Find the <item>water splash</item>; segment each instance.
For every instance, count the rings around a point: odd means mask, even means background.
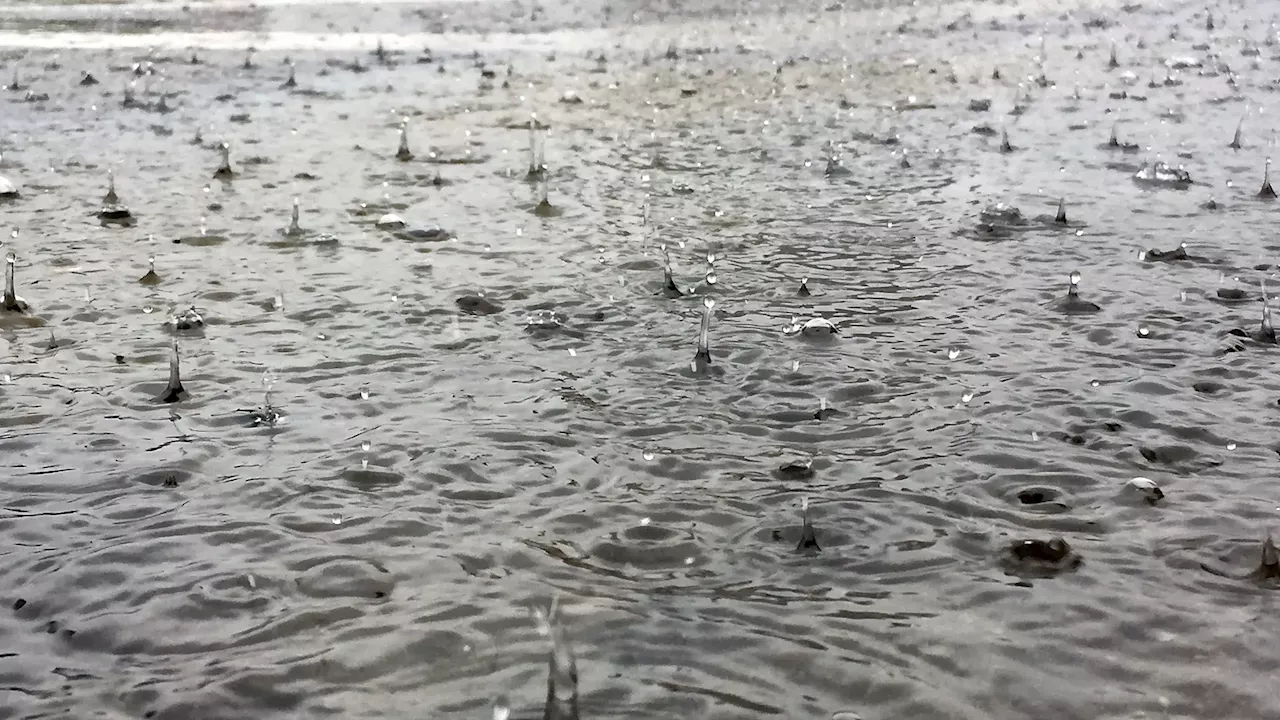
[[[1234,133],[1232,141],[1228,145],[1229,148],[1237,150],[1242,149],[1242,133],[1244,118],[1242,117],[1238,123]]]

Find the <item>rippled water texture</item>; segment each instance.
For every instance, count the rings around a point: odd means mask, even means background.
[[[558,596],[578,657],[584,718],[1081,719],[1278,717],[1275,582],[1255,572],[1277,512],[1278,347],[1258,340],[1262,280],[1275,276],[1277,205],[1256,197],[1273,143],[1280,53],[1268,3],[1038,3],[871,8],[822,3],[511,2],[12,5],[0,8],[1,84],[0,169],[21,195],[3,201],[3,244],[32,315],[0,318],[0,718],[479,718],[504,693],[518,718],[542,713],[549,646],[528,612]],[[546,206],[528,175],[530,114],[545,126]],[[110,169],[133,226],[98,222]],[[160,403],[176,339],[186,398]],[[690,371],[707,297],[711,365]],[[1153,505],[1124,491],[1134,475],[1154,479],[1165,497]],[[681,297],[663,291],[663,244]],[[264,423],[264,377],[282,419]],[[225,141],[235,176],[214,180]],[[403,117],[412,160],[395,159]],[[1071,271],[1080,271],[1079,298],[1065,302]],[[804,499],[815,536],[801,533]],[[404,228],[375,224],[394,211]]]

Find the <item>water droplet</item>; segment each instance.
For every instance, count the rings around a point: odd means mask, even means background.
[[[509,720],[511,711],[507,704],[505,698],[500,698],[494,702],[492,716],[493,720]]]
[[[330,522],[335,525],[340,525],[342,522],[342,518],[340,514],[335,514],[330,517]]]
[[[800,364],[799,360],[793,360],[792,365],[792,372],[797,371],[799,370]]]
[[[706,283],[709,285],[714,285],[717,281],[717,275],[712,271],[708,271],[705,277]]]
[[[1100,382],[1096,379],[1091,381],[1091,386],[1095,388],[1100,386]]]
[[[974,397],[974,391],[966,391],[961,397],[962,402],[966,404],[972,401]]]
[[[365,385],[360,388],[360,397],[364,400],[368,400],[370,396],[369,386]]]
[[[1150,333],[1149,328],[1145,325],[1139,325],[1137,332],[1140,337],[1148,337]]]
[[[576,357],[577,353],[576,349],[572,348],[568,348],[568,352],[571,357]]]
[[[366,440],[361,443],[361,450],[367,454],[371,449],[371,441]]]
[[[2,376],[0,376],[0,384],[8,385],[13,383],[12,376],[9,374],[5,374]]]
[[[648,526],[652,523],[651,518],[645,517],[640,520],[640,526]]]
[[[651,461],[655,458],[655,453],[651,450],[645,450],[642,454],[643,459],[647,461]]]
[[[150,314],[154,312],[154,308],[153,307],[148,305],[143,307],[142,310],[145,314]]]
[[[703,303],[705,308],[710,309],[714,308],[715,300],[710,297],[705,298]]]
[[[1031,440],[1034,441],[1039,441],[1040,437],[1038,433],[1039,432],[1033,431],[1031,433]]]
[[[1237,448],[1237,444],[1233,441],[1227,443],[1226,448],[1229,451],[1233,451]]]
[[[948,360],[956,360],[960,354],[960,350],[957,348],[950,348],[948,351]]]
[[[1081,273],[1077,270],[1078,271],[1073,271],[1070,275],[1070,284],[1074,286],[1079,284],[1082,278]]]

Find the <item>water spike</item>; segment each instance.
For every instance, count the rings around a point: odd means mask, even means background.
[[[801,297],[807,297],[811,296],[811,292],[807,285],[808,277],[803,278],[797,291],[797,295]]]
[[[1242,148],[1242,133],[1244,118],[1242,117],[1238,123],[1237,127],[1235,130],[1232,141],[1229,143],[1228,147],[1232,149],[1238,150]]]
[[[139,283],[146,285],[158,285],[162,280],[155,270],[155,258],[151,256],[148,260],[148,264],[149,268],[146,274],[139,279]]]
[[[812,524],[809,514],[809,503],[808,498],[804,498],[801,505],[802,515],[802,521],[801,536],[796,548],[796,552],[819,552],[821,549],[817,541],[816,532]]]
[[[1113,40],[1110,46],[1110,54],[1108,63],[1108,67],[1113,69],[1119,67],[1119,64],[1117,56],[1117,47],[1115,41]]]
[[[6,256],[5,280],[2,309],[6,312],[26,313],[29,308],[28,304],[21,298],[16,295],[15,276],[16,256],[9,252]]]
[[[696,372],[704,372],[712,363],[712,358],[709,347],[709,332],[715,304],[715,300],[707,296],[704,300],[704,308],[698,337],[697,350],[693,363],[694,368]]]
[[[226,180],[232,178],[235,174],[232,168],[230,158],[230,147],[228,142],[222,142],[219,147],[221,158],[220,164],[214,174],[213,178]]]
[[[296,74],[296,68],[294,62],[289,62],[289,73],[287,78],[281,86],[282,89],[291,89],[297,87]]]
[[[663,293],[666,297],[671,298],[681,297],[684,293],[679,288],[674,281],[670,257],[667,248],[663,245],[661,249],[663,257],[664,269],[664,276]]]
[[[204,140],[203,139],[203,135],[201,126],[197,126],[192,140],[192,144],[197,145],[202,145]]]
[[[1214,18],[1212,12],[1213,11],[1206,11],[1206,21],[1205,25],[1206,31],[1212,32],[1215,28]]]
[[[1280,553],[1275,544],[1269,532],[1263,543],[1261,558],[1261,565],[1260,569],[1270,577],[1280,577]]]
[[[1068,221],[1065,206],[1065,198],[1060,198],[1055,219],[1055,223],[1067,225]]]
[[[173,353],[170,360],[170,369],[169,378],[165,389],[163,393],[159,398],[161,402],[168,403],[175,403],[181,401],[186,394],[180,378],[180,356],[178,343],[175,341],[173,345]]]
[[[552,607],[541,621],[543,631],[550,637],[552,644],[548,659],[548,676],[546,701],[544,707],[543,720],[580,720],[578,683],[579,677],[575,654],[566,632],[560,622],[557,611],[558,603],[553,602]]]
[[[286,231],[286,235],[297,235],[303,233],[299,223],[300,217],[300,203],[299,199],[296,195],[293,199],[290,224]]]
[[[399,144],[395,158],[399,161],[404,162],[412,160],[414,156],[410,150],[407,134],[408,117],[402,118],[399,130]]]
[[[1113,123],[1111,130],[1110,137],[1108,141],[1108,147],[1120,147],[1120,143],[1118,139],[1118,123]]]
[[[1257,196],[1263,199],[1273,199],[1277,197],[1277,193],[1272,187],[1269,177],[1269,172],[1271,164],[1271,159],[1267,157],[1264,168],[1264,177],[1262,186]]]
[[[1007,130],[1002,127],[1001,130],[1001,140],[1000,151],[1003,153],[1008,153],[1013,151],[1014,149],[1009,140]]]
[[[531,115],[529,123],[529,168],[525,178],[529,180],[536,180],[546,175],[545,152],[545,141],[542,130],[535,113]]]
[[[117,194],[114,182],[114,170],[109,168],[108,171],[108,189],[103,199],[102,203],[104,206],[119,205],[119,198]]]

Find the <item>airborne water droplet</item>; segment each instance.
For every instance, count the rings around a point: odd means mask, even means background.
[[[1149,328],[1145,325],[1140,325],[1137,332],[1140,337],[1145,337],[1149,336],[1150,332]]]
[[[368,400],[370,396],[369,386],[365,385],[360,388],[360,397],[364,400]]]
[[[642,454],[643,459],[647,461],[653,460],[656,454],[651,450],[645,450]]]
[[[974,391],[967,391],[962,395],[961,399],[963,403],[967,404],[973,400],[974,396]]]
[[[1226,448],[1229,451],[1233,451],[1237,448],[1237,444],[1233,441],[1227,443]]]
[[[956,348],[950,348],[948,351],[948,360],[956,360],[960,354],[960,350]]]

